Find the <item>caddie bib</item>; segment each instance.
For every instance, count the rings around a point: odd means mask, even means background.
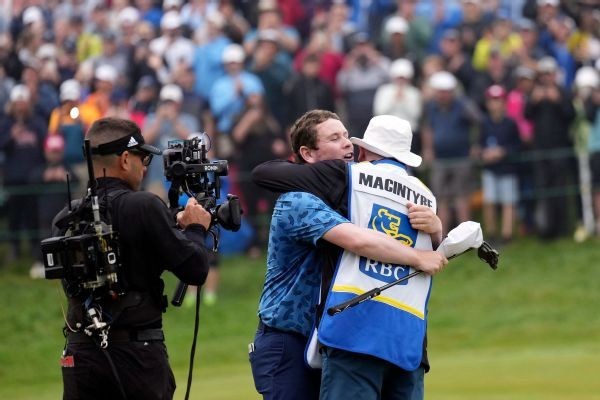
[[[426,326],[427,304],[431,286],[431,276],[420,274],[384,291],[380,295],[333,316],[324,313],[318,329],[319,342],[327,346],[353,352],[371,355],[388,361],[408,371],[414,370],[420,365]],[[358,226],[376,230],[391,236],[405,245],[418,249],[432,250],[431,236],[411,228],[407,214],[407,202],[427,206],[436,211],[436,200],[430,191],[416,178],[408,175],[403,165],[393,160],[386,159],[374,162],[366,162],[349,165],[349,219]],[[325,309],[346,301],[355,296],[405,277],[414,270],[408,266],[383,263],[344,251],[340,258],[326,302]]]

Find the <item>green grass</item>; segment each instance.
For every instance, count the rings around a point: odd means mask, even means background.
[[[600,320],[597,309],[600,301],[600,244],[597,240],[578,245],[566,240],[543,246],[531,238],[508,246],[502,253],[499,270],[493,272],[472,253],[456,258],[435,280],[429,307],[429,351],[432,370],[426,377],[426,398],[435,400],[524,399],[600,399],[600,381],[597,377],[600,366]],[[28,264],[24,263],[6,267],[0,274],[0,399],[57,399],[62,395],[58,360],[64,341],[61,334],[62,320],[60,305],[65,303],[56,281],[30,281],[27,275]],[[225,259],[221,268],[222,278],[218,303],[213,307],[202,307],[199,336],[191,398],[207,400],[257,399],[247,358],[247,345],[252,339],[256,325],[256,308],[264,274],[264,260],[254,261],[237,257]],[[164,317],[169,353],[178,384],[176,399],[182,399],[185,392],[187,369],[194,317],[192,308],[170,308]],[[167,294],[171,294],[176,281],[167,275]]]

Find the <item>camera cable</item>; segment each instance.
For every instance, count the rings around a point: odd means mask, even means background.
[[[190,352],[190,357],[188,375],[186,391],[184,399],[188,400],[189,398],[191,387],[193,371],[194,360],[196,348],[197,339],[199,328],[199,314],[201,295],[201,289],[199,286],[196,291],[195,319],[194,322],[194,330],[192,342],[192,346]]]

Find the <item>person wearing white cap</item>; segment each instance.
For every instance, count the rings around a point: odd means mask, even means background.
[[[460,82],[463,87],[465,92],[469,93],[472,81],[476,75],[470,60],[465,53],[460,38],[460,32],[455,29],[448,29],[441,35],[440,44],[439,42],[440,53],[444,60],[447,67],[448,72],[452,73]]]
[[[414,281],[412,277],[406,286],[386,295],[385,303],[367,300],[361,313],[343,313],[333,316],[324,313],[318,331],[319,342],[323,345],[323,370],[321,399],[328,400],[352,397],[352,393],[360,393],[366,398],[376,398],[381,393],[411,393],[407,398],[422,399],[424,388],[423,380],[428,364],[424,359],[424,344],[426,329],[425,317],[431,285],[431,276],[427,274]],[[349,213],[351,221],[359,226],[372,228],[391,235],[408,246],[423,250],[432,250],[442,241],[442,227],[440,219],[435,216],[436,198],[418,179],[407,174],[407,167],[419,167],[422,158],[411,151],[412,131],[409,122],[393,116],[383,115],[373,117],[362,139],[350,138],[359,148],[359,164],[349,165]],[[328,308],[381,285],[382,281],[391,282],[409,273],[412,268],[382,263],[344,251],[341,257],[323,309]]]
[[[226,75],[222,76],[214,83],[210,93],[209,100],[212,112],[216,120],[216,130],[222,134],[228,135],[233,126],[234,118],[239,115],[246,105],[244,101],[252,95],[264,96],[264,88],[262,83],[256,75],[245,70],[244,65],[245,53],[241,45],[235,44],[229,44],[224,50],[222,56],[222,62],[226,71]]]
[[[283,125],[286,113],[286,97],[284,94],[284,87],[293,75],[292,59],[283,55],[279,51],[280,48],[279,35],[276,30],[266,29],[258,32],[257,46],[248,61],[248,70],[259,77],[265,89],[265,103],[278,122]]]
[[[168,149],[168,141],[176,140],[187,139],[191,133],[200,131],[197,118],[190,114],[182,112],[183,91],[180,86],[173,84],[167,84],[162,87],[159,93],[159,103],[155,112],[150,113],[146,116],[142,130],[143,135],[147,143],[151,144],[162,150]],[[159,163],[154,163],[149,166],[144,181],[147,190],[158,195],[162,198],[166,200],[166,191],[164,181],[164,174],[163,165]]]
[[[390,39],[393,41],[402,42],[404,49],[404,54],[392,53],[388,54],[393,59],[401,57],[406,57],[409,53],[412,59],[420,65],[428,53],[430,40],[433,32],[430,22],[423,16],[417,13],[417,6],[419,2],[415,0],[396,0],[396,12],[384,21],[384,46]],[[399,46],[395,51],[402,50]]]
[[[383,31],[384,33],[382,47],[382,51],[385,56],[393,60],[401,58],[405,58],[413,54],[408,51],[407,34],[409,30],[409,24],[404,18],[398,15],[394,15],[388,19],[385,23]]]
[[[101,34],[102,42],[102,50],[100,54],[92,58],[94,66],[109,65],[113,67],[117,72],[117,80],[122,81],[124,77],[129,69],[129,54],[125,48],[125,43],[123,43],[121,34],[116,31],[111,31],[107,30]]]
[[[182,0],[163,0],[163,9],[165,12],[172,11],[180,11],[180,8],[182,4]]]
[[[594,234],[600,235],[600,212],[600,131],[600,115],[597,111],[600,104],[600,78],[595,68],[591,66],[583,66],[576,73],[574,83],[575,88],[573,101],[576,113],[576,117],[571,129],[574,141],[574,146],[577,158],[579,170],[579,182],[581,194],[581,222],[575,232],[575,241],[582,241]]]
[[[345,276],[348,268],[355,271],[357,290],[368,290],[395,275],[407,274],[409,265],[432,274],[439,272],[448,261],[432,250],[429,234],[420,235],[413,227],[433,232],[433,242],[441,241],[441,226],[430,206],[435,207],[435,200],[429,191],[405,172],[406,165],[417,166],[421,158],[410,151],[411,134],[409,124],[392,116],[375,116],[362,140],[350,139],[361,146],[359,159],[366,162],[348,165],[345,161],[352,158],[352,148],[345,128],[334,113],[313,109],[298,119],[291,130],[292,147],[299,164],[282,161],[271,161],[256,168],[253,173],[254,182],[270,190],[289,191],[278,200],[271,225],[271,239],[275,238],[277,245],[270,244],[267,276],[259,307],[259,327],[254,342],[250,346],[250,359],[257,390],[266,398],[287,398],[316,399],[303,359],[298,353],[302,351],[315,318],[314,302],[317,297],[320,273],[325,295],[339,255],[343,253],[336,277]],[[319,330],[319,341],[323,327],[328,340],[324,362],[320,398],[333,399],[354,398],[349,393],[362,393],[368,398],[377,398],[378,385],[366,385],[360,376],[344,377],[342,371],[359,370],[370,375],[389,375],[384,387],[403,386],[409,391],[419,391],[409,382],[413,373],[404,371],[387,361],[370,356],[375,348],[384,352],[401,343],[404,352],[411,353],[417,378],[424,371],[420,368],[423,346],[424,320],[415,323],[423,328],[420,333],[413,336],[414,325],[397,323],[403,312],[393,306],[386,311],[382,302],[369,301],[358,306],[367,308],[374,321],[357,320],[345,325],[347,336],[323,318]],[[352,344],[371,348],[361,355],[363,349],[350,348],[351,367],[337,369],[332,364],[341,361],[332,352],[342,353],[333,347],[346,347],[337,341],[344,335]],[[398,246],[403,253],[407,250],[415,251],[430,261],[408,261],[388,260],[388,246]],[[321,238],[344,249],[325,247],[318,250],[311,244],[315,238]],[[323,205],[323,201],[351,218],[351,225]],[[425,275],[422,283],[412,282],[423,290],[419,297],[427,296],[429,275]],[[310,350],[306,356],[310,366],[318,368],[318,360]],[[271,393],[286,393],[290,385],[297,391],[289,397],[273,397]],[[350,238],[360,243],[373,241],[374,249],[350,244]],[[372,286],[364,289],[359,276],[364,277]],[[339,300],[334,282],[334,291],[329,293],[329,298]],[[275,343],[286,343],[280,351],[273,351]],[[287,376],[286,371],[296,369],[296,376]],[[410,335],[414,342],[409,344],[402,339]],[[303,387],[297,375],[306,376]],[[429,250],[415,250],[425,246],[429,239]],[[376,249],[382,245],[387,248],[384,253]],[[334,317],[344,319],[349,313]],[[412,199],[402,198],[406,196],[412,192]],[[413,203],[418,192],[418,205]],[[353,293],[341,293],[347,298]],[[309,193],[292,192],[299,189]],[[386,230],[389,235],[378,235]],[[386,325],[376,333],[381,324]],[[414,285],[408,291],[414,292]]]
[[[3,172],[3,185],[8,195],[6,203],[6,210],[8,222],[8,230],[11,234],[8,261],[13,261],[22,255],[21,237],[26,235],[31,239],[29,243],[32,249],[39,248],[39,241],[36,235],[29,235],[37,230],[37,219],[35,194],[21,191],[23,187],[29,184],[30,172],[43,164],[43,140],[46,134],[47,127],[44,119],[34,109],[30,90],[25,84],[17,84],[11,90],[6,108],[0,117],[0,151],[4,153]]]
[[[189,39],[183,36],[181,31],[183,24],[179,11],[173,10],[169,10],[163,15],[160,24],[162,35],[150,41],[149,48],[152,54],[149,60],[149,64],[155,71],[158,77],[159,81],[165,84],[173,81],[173,75],[179,68],[192,66],[195,47],[194,43]]]
[[[418,132],[422,109],[422,103],[421,92],[411,83],[414,75],[414,70],[412,62],[406,59],[398,59],[391,63],[389,71],[391,82],[383,85],[378,88],[375,94],[373,110],[374,115],[393,115],[405,120],[409,121],[413,132]]]
[[[213,14],[220,15],[219,11],[220,5],[216,2],[204,0],[190,0],[192,1],[187,1],[181,6],[180,4],[180,16],[181,14],[183,24],[189,27],[190,31],[195,32],[204,29],[209,16]],[[221,24],[222,25],[226,24],[223,17]]]
[[[192,64],[196,76],[195,87],[195,92],[205,99],[209,98],[211,89],[215,81],[219,78],[225,75],[225,69],[221,59],[225,48],[232,43],[230,38],[224,33],[225,21],[224,16],[220,13],[216,11],[207,15],[203,32],[205,36],[203,44],[196,48]]]
[[[78,178],[79,186],[73,188],[74,193],[78,195],[82,195],[87,181],[87,170],[82,150],[85,133],[94,121],[88,118],[89,113],[81,113],[81,85],[76,79],[70,79],[63,82],[60,86],[60,100],[61,104],[52,111],[48,126],[48,135],[61,137],[64,142],[64,161],[68,166],[74,170]]]
[[[119,26],[132,26],[136,24],[140,19],[140,14],[137,8],[130,6],[126,6],[119,11],[116,17],[118,22]]]
[[[534,129],[532,148],[545,156],[550,151],[562,151],[572,148],[572,140],[568,133],[576,115],[571,96],[566,90],[557,83],[558,64],[552,57],[545,57],[538,61],[538,74],[537,79],[526,104],[524,115],[533,123]],[[568,197],[564,189],[574,177],[574,169],[571,157],[564,156],[534,160],[533,171],[535,175],[534,195],[537,201],[536,232],[546,239],[555,239],[568,233]],[[549,197],[542,195],[548,191],[556,191],[557,195]]]
[[[24,26],[37,25],[36,30],[43,32],[45,25],[44,16],[42,11],[39,7],[35,6],[31,6],[26,8],[23,12],[22,17],[22,22]]]
[[[300,45],[300,37],[298,31],[294,27],[284,24],[281,11],[276,0],[258,0],[258,16],[257,27],[246,34],[243,40],[243,45],[244,49],[247,54],[252,54],[256,47],[259,32],[266,29],[276,30],[279,39],[280,47],[280,51],[289,56],[293,55],[298,49]]]
[[[343,65],[336,78],[337,87],[341,93],[341,99],[345,106],[347,116],[346,123],[349,131],[356,136],[360,136],[365,130],[372,115],[375,92],[381,85],[389,81],[389,72],[390,60],[377,50],[374,44],[365,32],[359,32],[354,35],[354,45],[351,51],[346,55]]]
[[[462,0],[461,4],[463,19],[457,28],[460,33],[460,40],[463,45],[463,49],[467,55],[472,55],[477,41],[479,38],[483,37],[485,31],[489,26],[493,18],[493,14],[485,11],[481,1],[479,0]]]
[[[480,117],[477,109],[464,96],[456,94],[457,80],[452,74],[446,71],[433,73],[428,82],[434,93],[433,98],[424,105],[424,120],[422,130],[422,153],[425,160],[431,167],[430,185],[438,198],[438,213],[444,227],[450,226],[452,220],[450,211],[455,208],[457,223],[463,222],[470,219],[470,198],[472,191],[472,163],[469,158],[474,152],[475,146],[471,140],[470,133],[473,128],[477,126]]]
[[[80,114],[82,119],[86,121],[94,121],[106,115],[111,106],[111,96],[113,91],[117,85],[118,76],[118,72],[111,64],[103,64],[98,66],[94,70],[94,90],[82,103],[79,109]]]

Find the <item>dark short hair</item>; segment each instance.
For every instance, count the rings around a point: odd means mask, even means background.
[[[107,117],[96,120],[91,126],[86,134],[86,138],[90,140],[91,147],[97,147],[102,144],[109,143],[126,136],[137,134],[141,135],[141,131],[137,124],[129,120],[118,118]]]
[[[297,163],[303,163],[307,162],[301,157],[299,150],[303,145],[311,149],[317,149],[317,133],[316,126],[321,123],[329,119],[341,120],[338,115],[330,111],[317,109],[309,111],[304,114],[295,121],[291,128],[290,136],[292,148]]]

